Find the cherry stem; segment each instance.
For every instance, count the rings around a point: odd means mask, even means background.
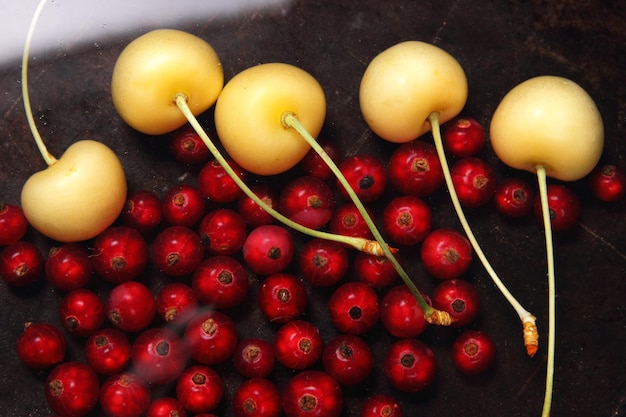
[[[498,276],[486,257],[473,232],[465,215],[453,184],[449,166],[445,155],[439,122],[439,113],[433,112],[429,116],[434,142],[439,158],[451,200],[460,222],[476,254],[482,263],[492,280],[517,313],[522,322],[524,341],[529,356],[533,356],[537,350],[538,338],[535,322],[536,318],[522,306],[510,292]]]
[[[548,353],[547,361],[546,380],[545,394],[542,417],[548,417],[550,414],[552,399],[554,374],[556,313],[555,305],[556,301],[556,286],[552,232],[547,189],[547,177],[546,168],[541,165],[535,166],[538,181],[545,235],[548,276]]]
[[[23,52],[21,77],[22,87],[22,93],[26,115],[30,129],[39,150],[46,164],[50,166],[58,160],[54,156],[49,153],[45,144],[37,129],[33,115],[29,96],[28,83],[28,64],[32,40],[36,26],[44,6],[45,6],[46,0],[41,0],[33,16],[27,35],[27,37]]]
[[[312,148],[324,161],[334,174],[346,191],[365,221],[384,254],[391,262],[397,272],[415,297],[423,311],[426,317],[433,317],[434,309],[425,300],[416,286],[402,267],[397,259],[392,253],[387,244],[362,203],[340,170],[331,158],[300,122],[293,112],[285,112],[281,117],[283,125],[290,127],[297,131],[309,144]]]

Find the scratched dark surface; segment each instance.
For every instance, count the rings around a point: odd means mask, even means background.
[[[235,16],[193,22],[179,26],[208,40],[220,54],[227,79],[245,68],[263,62],[280,61],[298,65],[317,78],[327,94],[328,110],[323,136],[339,141],[346,155],[371,152],[387,158],[395,147],[373,136],[361,118],[358,106],[358,85],[367,63],[379,52],[397,42],[409,39],[429,41],[447,50],[461,62],[469,79],[470,95],[464,112],[487,125],[501,97],[516,84],[534,75],[551,74],[566,76],[581,84],[596,101],[605,121],[606,143],[602,161],[626,166],[626,82],[626,32],[623,25],[626,9],[624,2],[444,0],[436,1],[295,1],[277,9],[254,8]],[[431,328],[422,337],[436,353],[440,369],[434,386],[415,395],[393,392],[382,375],[381,357],[391,340],[379,327],[364,337],[371,342],[378,360],[376,371],[366,385],[347,389],[343,416],[356,416],[363,397],[375,392],[391,393],[399,400],[407,416],[540,416],[545,379],[547,304],[543,232],[532,218],[519,222],[506,221],[489,207],[468,212],[470,222],[493,265],[523,304],[537,316],[541,338],[539,353],[532,359],[525,356],[517,317],[490,281],[477,260],[466,277],[481,291],[482,313],[475,327],[490,333],[496,342],[499,356],[494,370],[481,378],[465,378],[455,372],[449,359],[451,340],[456,333],[453,329]],[[625,201],[606,205],[591,198],[586,180],[570,184],[583,200],[581,218],[572,230],[555,236],[557,283],[557,348],[553,416],[626,416],[626,313],[626,238]],[[119,119],[111,103],[109,91],[111,69],[123,46],[142,32],[133,31],[112,41],[83,45],[78,39],[61,50],[43,54],[30,65],[30,84],[34,113],[49,150],[56,156],[77,139],[92,138],[106,143],[117,152],[127,172],[130,189],[150,189],[160,194],[175,182],[195,182],[193,172],[174,162],[168,153],[166,137],[149,138],[131,130]],[[0,284],[0,417],[50,416],[42,391],[46,373],[29,371],[18,362],[14,345],[25,321],[58,321],[57,308],[61,295],[42,280],[38,285],[19,291]],[[19,61],[0,67],[0,201],[18,204],[21,185],[34,172],[46,168],[29,134],[24,114],[19,79]],[[271,331],[250,302],[235,314],[239,322],[240,337],[256,335],[271,339]],[[312,289],[308,317],[320,325],[326,341],[335,333],[325,311],[324,291]],[[444,188],[428,199],[435,212],[434,225],[459,228]],[[438,282],[423,274],[414,251],[400,255],[419,287],[428,293]],[[241,379],[225,366],[220,368],[228,392],[217,414],[231,417],[232,392]],[[493,163],[500,178],[513,175],[533,178],[502,166],[487,147],[481,155]],[[30,231],[27,236],[47,250],[53,243]],[[80,342],[71,342],[69,358],[81,360]],[[154,270],[144,280],[157,288],[163,280]],[[275,376],[281,388],[290,373],[278,368]],[[211,133],[211,112],[200,117]]]

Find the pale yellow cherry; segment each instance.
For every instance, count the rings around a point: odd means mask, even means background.
[[[185,124],[187,120],[175,103],[176,95],[183,94],[186,98],[187,104],[195,116],[203,112],[214,104],[224,84],[223,68],[216,52],[206,41],[190,33],[171,29],[159,29],[147,33],[137,38],[127,45],[117,59],[113,72],[111,86],[113,102],[118,112],[124,121],[137,130],[147,134],[155,135],[168,133]]]
[[[570,79],[554,76],[539,76],[528,80],[516,86],[504,97],[494,113],[490,127],[491,143],[496,154],[506,165],[535,173],[537,166],[544,166],[548,176],[565,181],[577,180],[588,174],[597,164],[602,152],[604,141],[604,130],[601,116],[594,101],[584,89]]]
[[[123,168],[116,154],[109,148],[100,142],[89,140],[81,140],[71,145],[60,158],[43,170],[32,175],[24,185],[21,195],[21,204],[26,218],[33,227],[49,238],[63,242],[75,242],[93,238],[114,222],[122,211],[126,200],[127,186]]]
[[[215,124],[218,136],[229,156],[246,170],[259,175],[271,175],[284,172],[296,165],[310,149],[310,145],[296,130],[285,125],[283,121],[284,114],[294,114],[305,129],[315,138],[319,134],[325,118],[326,106],[325,96],[322,88],[315,78],[300,68],[284,63],[268,63],[249,68],[239,73],[226,84],[216,103],[215,112]]]
[[[459,114],[465,105],[467,99],[468,89],[466,76],[459,62],[447,52],[434,45],[419,41],[406,41],[397,44],[383,51],[370,62],[362,78],[360,88],[360,105],[362,114],[366,122],[377,135],[386,140],[398,143],[408,142],[429,131],[431,127],[429,116],[434,113],[438,114],[439,123],[442,124]]]

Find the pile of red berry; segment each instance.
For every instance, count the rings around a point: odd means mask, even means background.
[[[18,205],[0,204],[0,276],[9,286],[24,287],[42,278],[60,293],[59,314],[63,329],[48,323],[28,323],[17,343],[17,354],[27,368],[50,370],[44,390],[51,409],[59,416],[85,416],[99,407],[105,415],[120,417],[208,416],[217,411],[240,416],[340,416],[344,407],[344,387],[366,384],[377,362],[381,362],[390,388],[399,392],[416,392],[431,386],[437,375],[437,360],[429,346],[418,338],[429,326],[416,300],[387,259],[355,251],[337,242],[313,238],[306,240],[283,227],[244,194],[211,156],[194,132],[183,129],[172,135],[171,153],[181,163],[198,167],[197,184],[178,184],[160,196],[151,191],[132,191],[119,221],[90,242],[61,244],[52,247],[46,257],[35,243],[23,240],[29,225]],[[464,374],[479,374],[491,368],[497,349],[489,335],[473,327],[480,309],[479,293],[465,276],[473,260],[472,248],[464,235],[453,229],[433,229],[433,213],[425,200],[443,185],[443,174],[434,146],[420,139],[398,146],[388,162],[371,155],[343,156],[333,143],[321,141],[363,203],[373,210],[380,208],[381,229],[391,245],[419,254],[424,270],[439,282],[426,301],[451,315],[459,332],[451,348],[451,362]],[[297,174],[278,190],[260,183],[251,188],[269,205],[300,224],[338,234],[371,238],[371,232],[324,162],[311,151],[294,170]],[[470,118],[459,118],[444,126],[443,137],[447,151],[455,160],[450,171],[460,200],[465,207],[479,207],[491,202],[502,215],[517,217],[539,214],[534,187],[519,178],[496,179],[490,164],[477,156],[486,143],[482,125]],[[562,184],[552,184],[548,192],[553,229],[562,231],[574,225],[581,205],[575,193]],[[618,167],[605,165],[590,175],[591,192],[604,202],[623,198],[626,178]],[[390,395],[376,393],[361,403],[360,416],[402,416],[401,405]],[[250,334],[241,337],[238,330],[242,306],[252,300],[247,319],[272,323],[273,340]],[[325,315],[337,332],[323,335],[308,309],[311,288],[327,294],[325,306],[317,306],[316,315]],[[381,326],[393,340],[383,357],[376,357],[364,336],[376,326]],[[67,359],[68,338],[82,343],[84,360]],[[239,373],[242,383],[235,387],[224,385],[221,371]],[[273,379],[279,368],[291,374],[282,387]],[[241,178],[252,184],[249,174],[230,161]],[[156,286],[149,276],[154,273],[164,278]]]

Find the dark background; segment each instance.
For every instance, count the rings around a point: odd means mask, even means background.
[[[227,80],[250,65],[275,61],[292,63],[306,70],[319,80],[327,95],[328,113],[322,135],[339,142],[347,155],[371,151],[386,159],[396,147],[375,137],[361,118],[358,105],[358,86],[365,67],[376,54],[399,41],[414,39],[434,43],[458,58],[469,80],[469,98],[464,113],[477,119],[488,129],[490,117],[502,96],[517,83],[536,75],[551,74],[569,77],[585,88],[596,101],[605,122],[606,142],[602,162],[625,166],[626,40],[624,3],[586,0],[560,1],[497,1],[481,0],[399,1],[295,1],[277,9],[252,8],[237,16],[203,19],[179,25],[211,42],[221,58]],[[346,390],[345,416],[357,416],[361,399],[373,392],[394,393],[408,416],[523,416],[540,415],[545,381],[547,302],[543,229],[532,219],[512,223],[489,207],[468,212],[470,222],[496,270],[525,307],[537,316],[541,337],[539,353],[532,359],[525,356],[517,316],[497,291],[477,260],[466,277],[480,290],[483,311],[475,326],[491,334],[497,344],[498,360],[494,371],[480,378],[464,378],[454,371],[448,357],[454,329],[430,328],[422,338],[436,351],[440,373],[434,386],[419,394],[405,395],[392,391],[382,376],[380,362],[368,385]],[[569,184],[583,200],[580,222],[570,231],[555,235],[557,282],[557,349],[553,409],[554,416],[626,416],[626,362],[624,358],[626,277],[625,201],[605,205],[591,197],[586,180]],[[168,151],[166,138],[145,136],[131,130],[117,116],[110,100],[109,88],[112,66],[123,47],[142,32],[135,30],[112,41],[86,45],[77,42],[37,57],[30,67],[31,98],[36,120],[51,153],[58,156],[75,140],[90,138],[106,143],[117,152],[127,172],[130,190],[151,189],[159,194],[177,182],[194,182],[194,172],[174,162]],[[14,345],[26,320],[58,322],[57,307],[61,295],[42,280],[38,285],[17,291],[0,282],[0,417],[49,416],[43,393],[44,372],[32,372],[19,363]],[[18,204],[21,186],[32,173],[45,168],[27,127],[21,96],[19,61],[0,66],[0,201]],[[250,303],[237,312],[241,336],[258,335],[271,339],[271,331]],[[444,188],[427,200],[435,212],[434,226],[460,228]],[[311,289],[311,302],[307,317],[320,324],[326,341],[335,333],[325,314],[325,291]],[[417,252],[404,252],[401,258],[421,289],[428,293],[438,283],[420,270]],[[515,175],[534,181],[532,176],[507,169],[487,148],[479,155],[493,163],[500,178]],[[378,329],[367,336],[379,359],[391,339]],[[229,391],[241,380],[224,366],[220,368]],[[30,230],[26,238],[37,241],[45,251],[54,244]],[[72,341],[69,358],[81,360],[80,342]],[[157,288],[163,278],[153,271],[145,280]],[[230,415],[228,393],[218,414]],[[275,375],[281,386],[290,373],[278,369]],[[200,118],[212,133],[211,111]]]

